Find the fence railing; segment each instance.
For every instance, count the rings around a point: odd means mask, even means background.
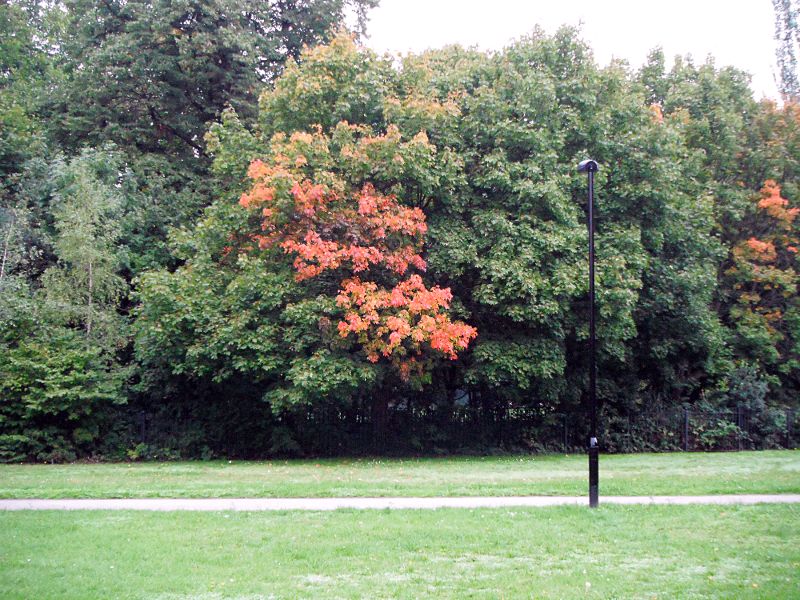
[[[526,407],[487,410],[479,407],[457,406],[448,410],[397,408],[391,411],[384,429],[377,430],[369,413],[324,409],[311,411],[296,421],[298,445],[315,453],[332,455],[365,452],[450,452],[498,449],[549,452],[583,452],[588,434],[588,420],[582,415],[546,412]],[[609,452],[738,450],[772,448],[793,448],[800,445],[800,414],[793,410],[754,411],[743,405],[730,410],[707,410],[691,407],[641,412],[625,416],[603,413],[599,421],[601,445]]]
[[[583,453],[588,435],[588,420],[583,413],[564,414],[531,407],[485,408],[481,406],[457,405],[447,408],[421,408],[393,407],[379,426],[368,408],[325,406],[287,416],[278,422],[264,423],[264,428],[272,428],[260,445],[250,445],[246,453],[250,457],[283,454],[328,456],[370,454],[405,454],[508,451]],[[772,448],[795,448],[800,446],[800,411],[791,409],[754,410],[744,405],[725,410],[711,410],[693,406],[651,409],[628,414],[603,410],[599,419],[599,439],[604,452],[745,450]],[[170,440],[180,439],[182,429],[191,430],[191,421],[174,420],[163,426],[157,419],[143,413],[137,419],[136,436],[139,441],[156,446],[163,444],[166,433]],[[222,439],[212,449],[215,454],[242,454],[242,450],[235,450]]]

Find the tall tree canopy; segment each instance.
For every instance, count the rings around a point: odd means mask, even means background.
[[[142,360],[156,365],[166,361],[174,372],[200,377],[209,374],[218,381],[244,376],[261,383],[264,395],[277,411],[333,399],[348,404],[379,385],[394,386],[400,382],[430,383],[430,371],[439,359],[455,359],[476,335],[475,329],[448,316],[452,295],[449,289],[424,285],[421,275],[427,265],[420,253],[427,227],[422,209],[403,205],[392,191],[396,182],[408,178],[434,151],[423,134],[404,141],[395,127],[383,135],[371,135],[369,129],[341,122],[329,137],[321,132],[275,133],[263,158],[252,161],[247,172],[252,183],[236,204],[216,203],[188,242],[186,264],[174,272],[148,273],[142,281],[138,347]],[[388,398],[384,392],[375,398],[384,412]]]
[[[233,105],[242,116],[253,116],[258,88],[279,74],[286,59],[297,57],[303,46],[321,42],[329,31],[341,23],[347,10],[355,10],[362,24],[365,11],[376,3],[372,0],[307,0],[274,2],[219,0],[200,2],[192,0],[147,0],[99,2],[92,0],[69,0],[66,5],[70,16],[64,37],[66,78],[60,92],[57,111],[64,116],[55,124],[59,141],[71,145],[109,141],[144,152],[159,152],[190,159],[206,154],[202,139],[206,123],[216,118],[226,105]],[[190,168],[194,160],[188,160],[183,168]]]

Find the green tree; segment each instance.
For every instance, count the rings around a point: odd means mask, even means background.
[[[26,336],[9,341],[6,334],[0,342],[0,462],[28,460],[60,462],[94,454],[103,447],[103,434],[111,429],[114,417],[108,408],[125,401],[122,394],[123,372],[109,364],[107,357],[101,348],[87,345],[82,335],[49,321],[26,328]],[[0,300],[0,319],[7,332],[21,333],[16,326],[26,317],[18,313],[9,314],[9,297]],[[48,310],[36,310],[36,302],[26,302],[13,307],[27,312],[28,317],[48,318]],[[107,451],[114,451],[113,447],[106,446]],[[17,298],[26,296],[23,291]]]
[[[18,4],[7,3],[0,7],[0,246],[0,281],[12,271],[25,254],[25,234],[33,217],[24,195],[20,193],[20,181],[26,168],[27,162],[46,153],[46,143],[41,122],[37,116],[37,98],[50,70],[50,61],[36,41],[37,31],[31,24],[28,13]]]
[[[184,169],[191,169],[206,152],[202,141],[206,123],[218,117],[224,106],[233,105],[241,115],[254,116],[257,87],[278,75],[286,58],[297,57],[302,47],[321,41],[330,29],[340,24],[349,8],[357,12],[363,26],[365,11],[376,3],[371,0],[309,0],[270,2],[219,0],[208,2],[154,0],[118,1],[99,3],[93,0],[71,0],[66,4],[69,16],[64,43],[66,79],[58,95],[59,103],[53,110],[63,117],[55,123],[57,138],[69,147],[113,141],[126,150],[169,155],[184,162]]]
[[[87,150],[71,160],[59,159],[48,167],[53,196],[49,201],[53,222],[51,245],[47,244],[45,250],[54,252],[56,262],[39,277],[20,260],[6,263],[7,270],[0,280],[0,428],[0,460],[67,460],[94,452],[112,425],[111,406],[124,403],[123,388],[129,372],[118,360],[127,343],[127,319],[118,311],[128,285],[119,274],[122,259],[118,244],[123,202],[120,181],[124,176],[119,159],[110,149],[97,151]],[[31,228],[16,212],[17,223],[7,230],[7,238],[18,244]]]
[[[233,106],[246,121],[255,118],[257,92],[281,72],[284,62],[298,56],[302,47],[320,42],[350,14],[356,15],[359,31],[363,30],[366,12],[376,0],[283,0],[276,2],[217,0],[207,2],[160,0],[111,1],[69,0],[64,6],[66,17],[55,51],[64,74],[54,81],[44,109],[50,134],[58,146],[69,152],[113,142],[124,155],[140,194],[130,196],[122,236],[130,250],[129,266],[133,276],[148,268],[170,263],[166,231],[195,221],[214,195],[213,184],[206,176],[209,163],[203,138],[208,123],[217,119],[226,106]]]
[[[800,43],[800,13],[796,0],[772,0],[775,13],[775,39],[777,43],[776,55],[779,74],[778,86],[781,93],[786,99],[796,101],[800,100],[800,81],[798,77],[797,50]]]
[[[123,202],[117,183],[124,173],[120,172],[120,165],[109,151],[85,151],[69,162],[57,161],[53,167],[57,190],[52,209],[55,231],[53,246],[58,262],[44,273],[43,284],[50,301],[62,309],[67,322],[83,329],[87,338],[115,344],[120,336],[117,309],[127,284],[120,275],[121,258],[118,245]]]
[[[402,289],[414,277],[392,288],[409,264],[425,266],[418,252],[418,231],[424,231],[424,218],[418,210],[405,208],[374,189],[399,190],[399,181],[408,182],[436,150],[421,136],[402,138],[397,131],[373,137],[368,128],[339,124],[330,137],[320,133],[275,134],[263,156],[272,169],[257,160],[249,171],[256,182],[237,206],[226,200],[214,203],[196,229],[176,237],[176,247],[186,264],[173,273],[161,271],[144,274],[140,285],[142,305],[137,322],[137,352],[142,362],[155,368],[166,362],[175,374],[222,381],[245,377],[261,385],[263,396],[277,411],[329,402],[350,405],[381,385],[400,385],[392,367],[378,363],[378,353],[389,355],[406,380],[430,360],[417,355],[421,341],[454,357],[450,338],[460,338],[459,324],[439,319],[435,306],[444,306],[445,290],[418,290],[408,295],[423,304],[436,297],[435,303],[419,308],[391,305],[370,334],[355,325],[356,343],[337,324],[373,322],[354,308],[345,312],[345,294],[364,292],[373,299],[357,303],[358,307],[376,306],[380,296],[402,297]],[[412,320],[401,346],[389,334],[408,311],[421,321]],[[328,197],[310,217],[307,202],[324,188]],[[272,226],[288,235],[279,245],[264,242]],[[364,205],[373,201],[384,208],[374,214]],[[270,174],[269,187],[263,178]]]

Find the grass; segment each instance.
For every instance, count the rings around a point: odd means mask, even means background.
[[[190,598],[445,598],[799,598],[800,590],[800,507],[789,505],[752,506],[606,506],[594,511],[577,507],[511,510],[507,509],[248,513],[0,512],[0,589],[4,598],[97,598],[182,600]]]
[[[202,462],[49,465],[0,465],[0,498],[248,497],[458,496],[483,495],[579,495],[587,492],[587,458],[581,455],[552,455],[548,456],[435,458],[425,459],[350,459],[237,462],[220,461]],[[601,456],[600,471],[601,495],[641,495],[755,493],[800,493],[800,450],[731,453],[690,453],[615,455]]]

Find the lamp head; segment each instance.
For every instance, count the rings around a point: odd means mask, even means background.
[[[598,163],[594,160],[590,159],[586,159],[579,163],[578,168],[578,172],[598,172]]]

